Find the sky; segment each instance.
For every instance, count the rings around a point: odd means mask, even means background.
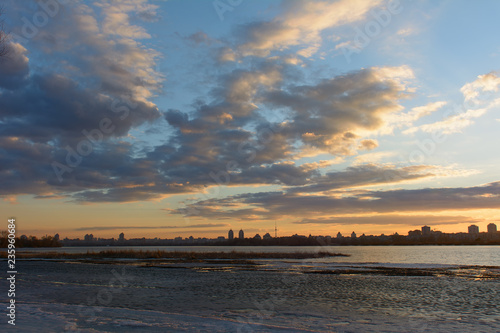
[[[16,217],[18,234],[41,236],[59,233],[61,237],[77,238],[91,233],[96,237],[157,237],[161,238],[226,236],[229,229],[243,229],[246,235],[273,233],[276,222],[279,236],[293,235],[380,234],[406,233],[425,225],[444,232],[465,232],[471,223],[485,231],[488,223],[500,224],[500,34],[500,1],[371,1],[155,0],[66,0],[32,1],[2,0],[4,28],[9,34],[8,55],[0,59],[0,212],[6,224],[8,218]]]

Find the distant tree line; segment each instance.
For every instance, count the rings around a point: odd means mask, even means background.
[[[15,244],[16,248],[31,247],[61,247],[62,245],[60,241],[55,237],[46,235],[39,239],[35,236],[23,236],[15,238]],[[0,248],[7,248],[8,244],[8,235],[7,231],[0,231]]]

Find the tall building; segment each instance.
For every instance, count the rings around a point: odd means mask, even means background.
[[[357,237],[356,233],[353,231],[351,234],[351,238],[354,239]]]
[[[239,232],[239,239],[244,239],[244,231],[241,229]]]
[[[341,239],[343,237],[341,233],[339,232],[338,232],[336,237],[337,239]]]
[[[431,235],[431,228],[428,226],[424,226],[421,228],[422,232],[422,236],[427,236]]]
[[[497,232],[497,228],[496,224],[492,223],[488,224],[487,228],[487,232],[491,234],[496,234]]]
[[[229,240],[233,240],[234,238],[234,233],[232,229],[230,229],[228,233],[228,238]]]
[[[471,234],[478,235],[479,233],[479,227],[475,225],[470,225],[468,228],[468,233]]]
[[[121,242],[125,240],[124,237],[124,233],[122,233],[124,232],[120,233],[118,240],[119,241]]]

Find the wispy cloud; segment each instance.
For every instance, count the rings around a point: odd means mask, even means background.
[[[192,224],[181,226],[90,226],[71,229],[77,231],[91,231],[114,230],[123,230],[136,229],[140,230],[142,229],[146,230],[153,229],[193,229],[202,228],[223,227],[227,227],[229,224],[218,223],[216,224]]]

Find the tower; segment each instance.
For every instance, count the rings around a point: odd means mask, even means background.
[[[275,223],[275,238],[277,238],[277,229],[276,220]]]
[[[228,233],[228,238],[229,240],[233,240],[234,238],[234,233],[232,229],[230,229]]]
[[[244,231],[241,229],[239,232],[239,239],[244,239]]]

